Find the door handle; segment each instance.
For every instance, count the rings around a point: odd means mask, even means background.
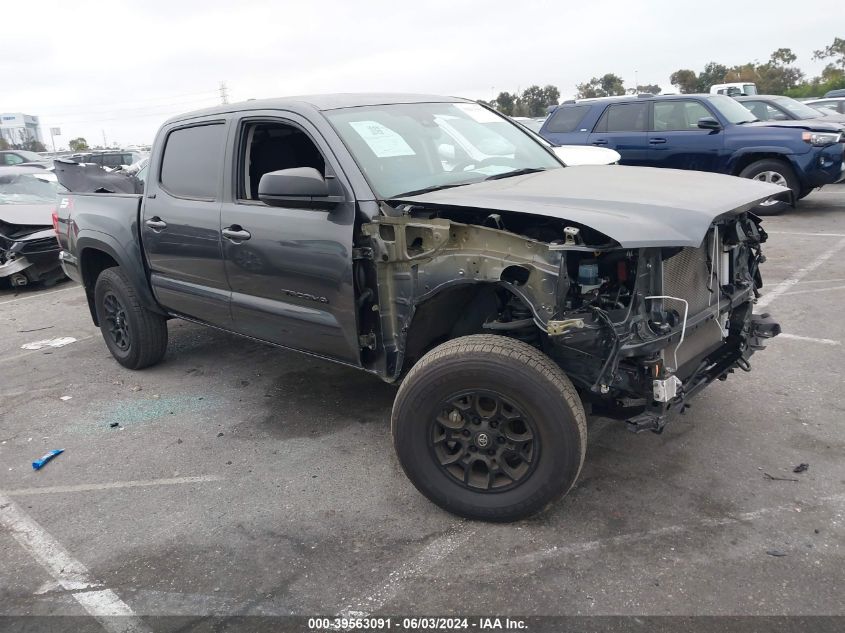
[[[608,144],[608,141],[605,139],[598,139],[591,142],[591,144],[595,146],[603,146]]]
[[[648,142],[651,145],[664,144],[668,141],[664,138],[650,138]]]
[[[251,239],[251,234],[238,225],[233,225],[223,229],[222,234],[224,237],[234,242],[239,242]]]
[[[167,223],[161,220],[161,217],[155,216],[145,221],[145,225],[155,231],[162,231],[167,227]]]

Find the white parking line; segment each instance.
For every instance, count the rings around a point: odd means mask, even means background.
[[[48,296],[54,294],[71,290],[75,290],[79,291],[82,289],[77,285],[47,292],[42,292],[34,294],[28,294],[24,296],[17,297],[13,299],[1,302],[0,305],[4,305],[18,302]]]
[[[845,239],[840,239],[835,245],[826,250],[810,263],[797,271],[790,277],[783,281],[757,301],[757,308],[763,308],[767,306],[780,296],[797,284],[806,276],[822,265],[845,246]]]
[[[348,605],[339,612],[339,617],[364,617],[370,613],[377,611],[400,593],[403,581],[416,576],[436,565],[466,543],[474,534],[476,530],[465,525],[461,526],[435,539],[429,543],[413,558],[407,561],[389,574],[387,579],[381,586],[362,596],[349,601]]]
[[[545,561],[575,554],[580,554],[601,549],[608,546],[616,546],[651,540],[659,537],[698,532],[703,528],[715,528],[749,522],[766,516],[798,512],[802,510],[794,504],[773,507],[717,518],[706,518],[686,524],[678,524],[605,538],[542,549],[519,556],[502,557],[489,562],[480,564],[476,567],[464,568],[464,572],[477,573],[482,577],[495,568],[507,565],[527,566],[532,568]],[[845,493],[818,498],[819,502],[831,502],[839,507],[845,499]]]
[[[768,234],[777,235],[792,235],[805,236],[828,237],[845,237],[845,233],[832,233],[810,232],[779,231],[767,231]]]
[[[75,559],[45,530],[7,497],[0,495],[0,523],[23,548],[32,555],[57,582],[64,589],[92,616],[110,633],[149,633],[150,631],[126,604],[110,589],[104,588],[90,577],[90,572],[82,563]]]
[[[777,338],[787,339],[808,342],[837,346],[841,345],[841,341],[823,338],[815,338],[781,332]]]
[[[834,287],[823,288],[819,288],[803,290],[799,290],[787,292],[783,293],[783,296],[796,295],[811,293],[826,292],[840,290],[845,289],[845,286],[832,286]]]
[[[196,476],[172,478],[145,480],[135,480],[95,484],[85,484],[64,486],[40,487],[4,490],[0,490],[0,494],[8,497],[15,496],[80,492],[139,487],[183,484],[222,481],[223,477],[215,475],[207,475],[203,476]]]
[[[839,278],[835,279],[821,279],[805,280],[799,283],[804,284],[832,283],[845,282],[845,278]]]

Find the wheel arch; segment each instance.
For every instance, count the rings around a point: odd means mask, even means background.
[[[140,256],[140,252],[134,255],[128,252],[109,236],[105,235],[99,235],[93,236],[80,233],[77,241],[80,271],[92,319],[95,325],[99,325],[94,304],[94,290],[97,279],[103,270],[114,267],[121,267],[132,282],[144,307],[160,314],[164,314],[151,292],[146,275],[146,269]]]
[[[536,307],[509,282],[488,282],[472,280],[463,280],[446,285],[416,304],[400,347],[401,355],[397,368],[397,375],[405,375],[428,351],[445,342],[467,335],[484,333],[496,334],[482,327],[490,318],[494,318],[509,298],[513,297],[532,313],[536,313]]]
[[[736,153],[732,158],[730,166],[730,175],[738,176],[745,168],[754,163],[763,160],[777,160],[789,166],[798,175],[798,170],[795,163],[790,155],[784,152],[776,150],[772,148],[758,148]]]

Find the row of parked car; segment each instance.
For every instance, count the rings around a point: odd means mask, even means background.
[[[621,164],[717,172],[769,182],[791,189],[793,202],[808,195],[813,189],[845,179],[844,149],[845,114],[826,108],[816,108],[786,97],[763,95],[731,97],[719,94],[642,95],[568,101],[552,110],[537,132],[552,145],[586,145],[613,149],[621,155]],[[790,205],[785,201],[769,201],[758,210],[764,214],[778,213]],[[832,104],[845,107],[845,97],[831,97],[817,101]]]

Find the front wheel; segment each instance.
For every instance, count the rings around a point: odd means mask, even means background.
[[[119,267],[105,269],[97,279],[95,286],[95,307],[101,332],[109,350],[120,364],[131,369],[141,369],[157,363],[165,356],[168,336],[166,318],[143,307],[140,302],[131,282]]]
[[[749,165],[740,172],[739,176],[772,184],[790,189],[795,200],[800,198],[801,188],[795,172],[788,164],[780,160],[772,159],[766,159],[757,161]],[[777,200],[769,200],[759,204],[754,210],[757,215],[778,215],[790,206],[788,202]]]
[[[587,436],[585,411],[572,384],[557,365],[542,352],[521,341],[497,335],[473,335],[452,340],[430,351],[412,368],[399,389],[392,411],[394,446],[405,473],[420,492],[447,511],[469,518],[491,521],[511,521],[530,516],[567,492],[576,481],[585,457]]]

